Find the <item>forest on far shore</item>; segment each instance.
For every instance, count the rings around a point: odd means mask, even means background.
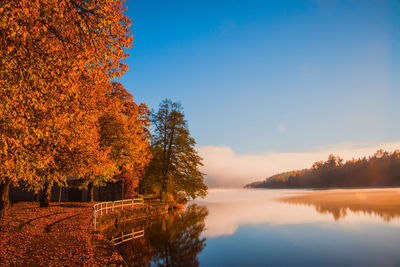
[[[280,173],[269,177],[264,180],[251,183],[246,185],[245,188],[326,188],[363,187],[391,187],[400,186],[400,151],[389,152],[382,150],[378,150],[373,156],[350,160],[345,162],[340,156],[329,155],[328,160],[315,162],[311,168]]]

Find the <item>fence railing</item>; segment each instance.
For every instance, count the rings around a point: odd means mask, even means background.
[[[132,232],[123,234],[123,232],[119,235],[115,237],[112,237],[111,241],[114,246],[118,245],[127,241],[132,240],[138,238],[140,238],[144,236],[144,229],[136,231],[132,230]]]
[[[137,198],[133,199],[128,199],[116,201],[102,202],[94,205],[93,208],[93,221],[94,229],[96,229],[97,218],[100,216],[116,210],[122,210],[125,208],[133,208],[137,206],[143,206],[144,204],[144,199],[142,198]]]

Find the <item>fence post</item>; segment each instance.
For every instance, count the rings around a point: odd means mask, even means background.
[[[94,207],[93,212],[93,219],[94,229],[96,229],[96,210]]]

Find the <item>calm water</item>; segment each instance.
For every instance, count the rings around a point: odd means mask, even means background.
[[[156,220],[122,224],[115,229],[108,230],[106,234],[109,238],[116,237],[116,242],[121,242],[121,233],[127,238],[134,232],[134,239],[122,243],[116,246],[128,264],[135,266],[307,266],[400,266],[400,201],[400,190],[362,190],[322,191],[308,197],[301,197],[311,192],[298,190],[246,190],[210,190],[207,198],[190,203],[184,212],[177,212]]]

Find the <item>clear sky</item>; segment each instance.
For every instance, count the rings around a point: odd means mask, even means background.
[[[263,154],[269,151],[282,152],[303,152],[318,147],[344,143],[373,144],[400,141],[400,1],[370,0],[350,1],[319,0],[311,1],[263,1],[251,0],[243,1],[227,0],[171,1],[132,0],[127,3],[129,16],[133,21],[134,45],[128,62],[130,69],[121,80],[138,102],[144,102],[154,109],[162,99],[168,98],[182,102],[191,132],[200,147],[208,146],[229,147],[238,154]]]

